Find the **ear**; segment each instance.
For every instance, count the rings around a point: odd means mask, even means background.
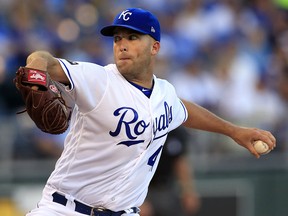
[[[154,55],[155,55],[159,52],[160,48],[160,42],[159,41],[155,41],[154,39],[151,49],[151,54]]]

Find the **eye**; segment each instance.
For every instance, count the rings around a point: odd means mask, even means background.
[[[117,35],[114,35],[114,42],[120,41],[121,39],[121,37]]]
[[[137,34],[133,34],[129,35],[129,40],[137,40],[139,38]]]

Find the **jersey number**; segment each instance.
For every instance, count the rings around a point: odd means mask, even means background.
[[[148,165],[151,166],[151,170],[152,169],[160,152],[162,151],[160,150],[164,147],[161,145],[156,151],[149,159],[148,161]]]

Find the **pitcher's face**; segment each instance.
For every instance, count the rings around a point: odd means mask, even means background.
[[[114,36],[114,59],[117,67],[120,73],[125,77],[125,75],[132,75],[132,72],[136,74],[146,70],[151,67],[152,62],[151,61],[153,57],[157,54],[159,50],[159,46],[155,46],[155,44],[160,44],[148,35],[145,35],[129,29],[123,28],[116,28]]]

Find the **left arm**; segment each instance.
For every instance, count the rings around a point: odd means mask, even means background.
[[[255,157],[259,158],[260,156],[256,151],[253,146],[253,142],[257,140],[261,140],[269,145],[269,148],[272,149],[276,146],[276,140],[274,136],[268,131],[263,130],[255,128],[240,127],[219,117],[206,109],[196,104],[183,100],[182,100],[188,112],[188,119],[182,124],[186,127],[217,133],[225,135],[233,139],[237,143],[242,146],[248,149]]]

